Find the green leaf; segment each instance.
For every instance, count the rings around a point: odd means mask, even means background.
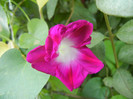
[[[105,47],[103,41],[100,42],[92,48],[91,49],[91,50],[98,58],[99,59],[103,61],[104,61],[105,53]]]
[[[91,36],[92,37],[91,44],[87,45],[87,47],[91,48],[98,44],[98,43],[104,39],[104,35],[102,33],[98,32],[93,32]]]
[[[44,45],[44,43],[48,34],[48,27],[45,21],[37,19],[32,19],[28,24],[28,29],[29,33],[25,33],[21,35],[19,39],[19,43],[21,48],[29,48],[35,45],[41,44],[39,45]]]
[[[120,17],[109,16],[109,20],[111,28],[114,29],[116,28],[119,23],[120,23],[121,19]]]
[[[89,1],[88,9],[90,13],[95,14],[96,14],[98,10],[96,6],[95,0],[91,0],[93,1]]]
[[[111,99],[129,99],[121,95],[114,95],[116,96],[112,96]]]
[[[82,6],[80,6],[76,3],[75,2],[74,8],[74,12],[71,19],[74,21],[81,19],[86,20],[92,23],[93,23],[94,27],[96,27],[96,20],[93,15],[89,12],[90,11]]]
[[[129,21],[122,26],[118,31],[117,33],[117,37],[122,41],[129,44],[133,44],[133,20],[131,20]]]
[[[28,24],[28,28],[29,34],[32,34],[37,38],[43,41],[44,40],[45,40],[48,34],[48,28],[47,24],[44,20],[36,19],[32,19]]]
[[[121,60],[121,61],[129,64],[133,64],[133,45],[126,45],[121,48],[118,56],[119,60]]]
[[[41,40],[35,38],[32,34],[25,33],[21,35],[19,41],[21,49],[22,48],[28,48],[34,45],[37,45],[41,43],[43,41],[39,41]]]
[[[114,0],[116,1],[112,0],[96,0],[96,4],[98,9],[104,13],[105,13],[109,15],[119,16],[124,17],[132,17],[133,15],[133,9],[132,11],[133,7],[133,0],[127,0],[129,1],[125,0]]]
[[[90,79],[86,84],[83,89],[82,94],[84,96],[89,98],[98,99],[106,99],[104,98],[109,96],[109,89],[107,87],[103,87],[102,85],[102,81],[101,78],[97,77]]]
[[[75,94],[77,93],[78,89],[75,89],[71,92],[59,79],[53,76],[51,76],[49,80],[49,82],[50,82],[53,89],[53,90],[57,90],[64,91],[68,93]]]
[[[5,37],[9,38],[10,32],[9,31],[7,19],[6,13],[4,11],[1,5],[0,6],[0,37],[4,38]]]
[[[111,77],[105,77],[103,80],[104,84],[109,87],[112,87],[113,85],[113,78]]]
[[[112,47],[111,42],[110,40],[106,40],[105,42],[104,40],[105,48],[105,62],[111,71],[112,74],[114,74],[116,69],[115,66],[115,60]],[[115,45],[116,53],[118,54],[120,50],[120,49],[124,44],[124,43],[120,41],[116,41],[115,43],[114,41]],[[121,66],[121,62],[119,62],[119,66]]]
[[[35,0],[31,0],[32,2],[36,4],[38,2]]]
[[[43,7],[48,1],[49,0],[47,0],[36,0],[39,8],[39,12]]]
[[[113,86],[117,92],[118,92],[124,96],[129,98],[133,98],[133,78],[131,74],[126,70],[122,69],[118,69],[114,75],[113,78]]]
[[[114,73],[116,69],[115,68],[115,61],[112,47],[110,40],[106,40],[105,42],[104,40],[105,50],[105,62],[111,71],[112,75]]]
[[[55,94],[52,94],[52,99],[71,99],[68,97],[64,95],[56,94],[56,93]],[[58,92],[57,92],[58,93]]]
[[[37,98],[38,99],[51,99],[51,97],[47,90],[43,88],[39,94]]]
[[[49,79],[49,75],[39,72],[38,71],[33,69],[30,64],[23,59],[20,52],[16,49],[12,49],[8,51],[0,58],[0,80],[1,78],[0,85],[0,93],[1,97],[3,97],[2,99],[34,99],[39,93],[48,80]]]
[[[47,6],[47,13],[49,21],[53,16],[55,11],[55,10],[58,0],[49,0],[46,6]],[[52,6],[51,7],[51,5],[52,5]]]

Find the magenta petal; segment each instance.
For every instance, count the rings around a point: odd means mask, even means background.
[[[91,36],[83,42],[80,46],[84,46],[90,44],[91,44]]]
[[[66,64],[58,65],[58,67],[56,71],[56,77],[60,79],[67,87],[71,92],[72,90],[77,88],[82,84],[84,80],[87,76],[89,74],[94,74],[98,72],[103,68],[104,64],[92,53],[90,49],[85,46],[84,47],[77,49],[79,50],[79,54],[77,58],[73,61],[70,63]]]
[[[71,64],[72,68],[72,72],[73,78],[72,76],[73,80],[73,87],[74,89],[79,87],[83,82],[85,78],[86,78],[88,74],[94,74],[100,71],[104,66],[104,64],[94,55],[90,49],[85,46],[81,48],[79,48],[80,55],[79,53],[79,55],[77,60],[76,60]]]
[[[56,72],[56,64],[55,66],[54,62],[47,62],[42,59],[37,59],[39,60],[34,63],[32,63],[32,67],[37,70],[45,73],[50,74],[53,76],[55,76]]]
[[[49,34],[49,36],[53,39],[54,43],[55,41],[58,45],[62,39],[62,35],[65,33],[66,29],[66,27],[64,26],[65,25],[59,24],[54,26],[50,29]]]
[[[85,47],[83,47],[79,49],[80,53],[81,53],[79,58],[80,62],[80,63],[83,67],[85,69],[88,71],[88,74],[93,74],[99,72],[104,66],[105,65],[101,62],[103,61],[101,61],[94,55],[90,49],[84,46]]]
[[[84,65],[83,63],[81,66],[80,61],[77,61],[73,63],[72,69],[73,81],[73,85],[74,89],[78,88],[83,82],[86,77],[87,77],[88,73],[89,72],[85,69],[84,69],[82,65]]]
[[[71,40],[75,41],[76,46],[79,47],[86,45],[86,44],[90,44],[91,37],[90,36],[93,30],[93,24],[88,22],[88,21],[83,20],[79,20],[74,22],[73,22],[67,25],[66,28],[67,26],[66,36],[68,36],[68,38],[73,39]]]
[[[58,47],[63,37],[63,33],[65,33],[66,29],[66,27],[64,25],[60,24],[59,24],[55,26],[50,29],[48,37],[46,38],[45,45],[46,52],[47,56],[46,54],[45,60],[48,61],[51,59],[56,57],[57,55],[58,57],[57,49],[58,51]]]
[[[76,88],[77,88],[81,85],[88,74],[93,74],[98,72],[103,68],[104,64],[94,55],[90,49],[85,46],[86,44],[90,44],[91,38],[91,36],[90,36],[93,30],[93,25],[87,21],[83,20],[79,20],[69,24],[66,26],[60,24],[55,26],[50,29],[49,34],[45,42],[45,46],[39,46],[36,48],[32,50],[27,54],[27,58],[26,60],[31,63],[32,67],[39,71],[49,74],[58,78],[65,84],[67,88],[71,91]]]
[[[73,84],[72,71],[70,65],[59,65],[56,70],[56,77],[60,79],[63,83],[65,86],[66,84],[66,86],[71,92],[73,89]]]
[[[72,90],[77,88],[81,85],[88,74],[88,73],[83,67],[82,69],[82,65],[81,67],[77,62],[73,62],[75,63],[72,63],[66,66],[62,65],[64,66],[58,66],[57,72],[56,73],[56,77],[60,79],[69,90],[72,91]]]
[[[58,56],[58,53],[57,52],[59,44],[55,43],[51,37],[49,35],[46,39],[45,44],[45,51],[46,55],[44,59],[46,60],[44,61],[48,61],[47,62],[52,59]]]
[[[35,48],[30,51],[27,55],[26,60],[31,63],[36,61],[37,60],[41,58],[44,58],[45,54],[45,46],[39,46]]]
[[[53,62],[47,62],[44,60],[45,54],[46,56],[45,50],[45,46],[39,46],[30,51],[27,55],[26,60],[31,63],[32,67],[39,71],[53,75],[55,75],[56,68],[55,64],[53,67]]]

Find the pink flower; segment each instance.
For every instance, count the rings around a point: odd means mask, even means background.
[[[56,25],[50,29],[49,33],[44,46],[39,46],[36,48],[30,51],[27,55],[27,61],[31,63],[33,68],[34,68],[39,71],[55,76],[61,80],[66,86],[70,91],[77,88],[81,85],[88,74],[93,74],[98,72],[103,68],[104,64],[94,55],[90,49],[86,47],[86,44],[90,44],[91,38],[91,36],[90,36],[93,30],[93,24],[88,22],[88,21],[83,20],[79,20],[74,22],[73,22],[65,26],[61,24]]]

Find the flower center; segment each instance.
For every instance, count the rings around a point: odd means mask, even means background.
[[[69,63],[74,60],[77,56],[78,50],[75,48],[71,46],[75,44],[74,43],[68,39],[63,39],[61,42],[60,46],[59,44],[59,49],[58,50],[59,56],[57,57],[57,61],[65,64]]]

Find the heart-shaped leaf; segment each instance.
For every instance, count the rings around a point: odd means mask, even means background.
[[[39,45],[44,45],[44,43],[48,34],[48,27],[45,21],[44,20],[36,19],[32,19],[28,24],[28,29],[29,33],[25,33],[20,36],[19,43],[21,48],[29,48],[35,45],[41,44]]]
[[[133,78],[131,74],[126,70],[122,69],[118,69],[114,75],[113,78],[113,86],[117,91],[118,92],[126,97],[131,98],[132,99],[133,97]]]
[[[127,0],[129,1],[125,0],[96,0],[96,4],[98,9],[103,12],[109,15],[119,16],[124,17],[132,17],[133,15],[133,0]]]
[[[0,85],[0,94],[1,99],[34,99],[39,93],[48,80],[49,79],[49,75],[39,72],[33,69],[30,64],[23,59],[20,52],[16,49],[12,49],[3,54],[3,55],[0,59],[0,80],[1,78]]]
[[[86,84],[84,87],[82,92],[83,96],[94,99],[105,99],[105,96],[106,98],[109,94],[109,89],[107,87],[103,87],[102,85],[102,81],[101,78],[97,77],[90,79]]]
[[[133,64],[133,45],[126,45],[121,48],[118,56],[119,60],[121,60],[121,61],[129,64]]]
[[[118,31],[117,33],[117,37],[122,41],[129,44],[133,44],[133,20],[131,20],[129,21],[122,26]]]

